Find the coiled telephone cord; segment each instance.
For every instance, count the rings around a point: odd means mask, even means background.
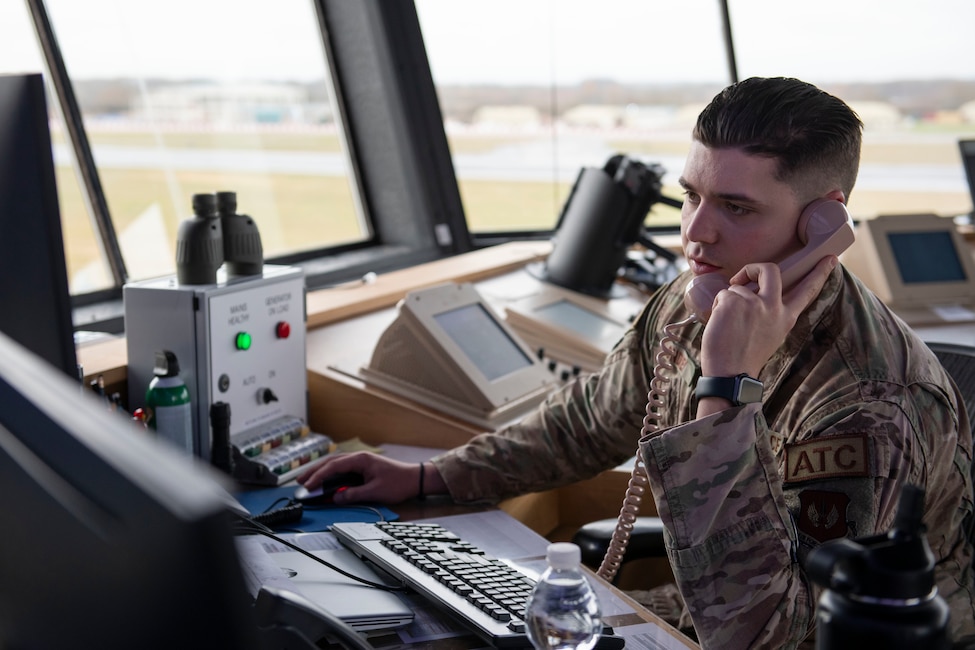
[[[647,492],[649,483],[641,450],[638,446],[632,473],[626,491],[616,527],[606,553],[597,572],[600,577],[611,582],[615,577],[620,567],[635,524],[643,497]],[[651,378],[646,411],[641,432],[641,438],[659,429],[657,415],[665,405],[664,399],[669,389],[668,384],[675,369],[676,345],[680,339],[677,331],[699,320],[696,315],[684,320],[669,324],[664,327],[659,350],[655,358],[654,376]]]

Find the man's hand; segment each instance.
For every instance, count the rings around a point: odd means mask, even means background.
[[[702,372],[705,376],[734,376],[743,372],[758,378],[761,369],[793,328],[799,316],[819,294],[838,260],[833,255],[823,258],[816,267],[793,287],[783,291],[778,265],[771,263],[748,264],[731,279],[729,289],[719,292],[703,335],[701,358]],[[750,282],[758,283],[757,292],[746,286]]]
[[[395,504],[417,496],[419,492],[420,464],[416,463],[406,463],[368,452],[332,453],[321,462],[309,468],[297,477],[296,481],[309,489],[317,488],[324,479],[337,473],[352,472],[362,475],[364,485],[351,487],[336,493],[333,503],[340,504],[363,502]],[[424,494],[429,495],[446,493],[446,487],[434,465],[428,462],[424,466]]]

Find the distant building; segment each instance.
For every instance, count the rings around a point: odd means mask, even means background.
[[[849,105],[857,114],[863,123],[866,130],[893,130],[900,126],[904,119],[900,110],[890,103],[869,101],[850,101]]]
[[[131,117],[140,120],[196,124],[307,123],[319,124],[332,121],[331,107],[321,102],[309,102],[307,89],[299,85],[285,84],[221,84],[201,83],[158,87],[137,98],[132,109]]]
[[[958,111],[964,121],[970,124],[975,124],[975,100],[963,104],[959,107]]]
[[[542,123],[541,113],[537,108],[527,105],[490,105],[477,108],[472,115],[472,125],[479,128],[492,129],[504,129],[527,130],[539,127]]]
[[[560,117],[561,121],[567,125],[577,127],[586,127],[604,129],[612,129],[622,125],[625,106],[592,104],[590,105],[578,105],[563,112]]]

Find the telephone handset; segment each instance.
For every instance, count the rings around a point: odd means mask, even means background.
[[[836,200],[820,199],[809,204],[803,211],[798,222],[798,235],[805,247],[780,262],[783,287],[790,287],[809,273],[822,258],[828,255],[839,255],[854,242],[853,222],[844,204]],[[724,277],[717,274],[706,274],[692,278],[685,291],[685,304],[702,322],[708,320],[715,297],[719,291],[729,287]],[[755,282],[745,285],[754,290],[758,288]]]
[[[780,263],[783,287],[790,287],[809,273],[822,258],[828,255],[838,255],[854,242],[853,222],[844,204],[835,200],[819,199],[805,207],[798,223],[798,235],[804,247]],[[681,328],[697,321],[706,322],[710,314],[714,300],[718,292],[729,287],[724,277],[717,274],[706,274],[692,279],[685,291],[685,304],[692,314],[688,319],[666,325],[655,362],[654,376],[651,380],[646,414],[641,432],[642,437],[658,430],[656,416],[665,406],[664,398],[667,392],[668,373],[675,369],[674,361]],[[613,580],[620,566],[643,498],[650,490],[641,451],[638,447],[634,466],[613,537],[597,574],[608,581]],[[753,282],[746,285],[756,291],[758,285]]]

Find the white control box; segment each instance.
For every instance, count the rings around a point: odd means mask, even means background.
[[[128,404],[130,412],[145,404],[145,394],[152,377],[156,351],[172,350],[180,365],[180,375],[189,389],[194,415],[194,454],[209,461],[211,448],[210,405],[220,401],[230,404],[230,436],[291,416],[307,421],[306,324],[304,277],[301,268],[265,264],[262,275],[226,278],[222,268],[214,285],[179,285],[175,276],[125,284],[123,291],[128,360]]]

